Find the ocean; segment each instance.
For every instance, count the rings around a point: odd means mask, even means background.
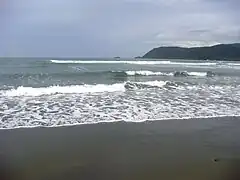
[[[240,62],[218,61],[168,60],[130,59],[61,59],[39,58],[0,58],[0,129],[8,129],[26,127],[35,127],[40,126],[47,127],[64,126],[82,124],[88,124],[104,122],[114,122],[118,121],[135,122],[176,119],[207,118],[211,117],[234,116],[240,116]]]

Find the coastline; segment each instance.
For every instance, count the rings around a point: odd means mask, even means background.
[[[238,173],[240,169],[240,144],[239,140],[240,134],[240,117],[222,117],[220,118],[196,119],[181,120],[149,121],[140,123],[122,122],[91,124],[52,128],[26,128],[0,130],[1,158],[5,158],[5,164],[1,163],[1,167],[6,167],[8,179],[70,179],[165,179],[236,179],[240,177]]]

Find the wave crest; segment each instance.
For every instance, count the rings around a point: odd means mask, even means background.
[[[167,88],[176,87],[180,85],[174,82],[164,81],[148,81],[146,82],[132,82],[118,83],[109,85],[105,84],[89,85],[80,85],[64,86],[60,86],[40,87],[41,88],[25,87],[21,86],[14,89],[4,91],[3,90],[1,94],[4,96],[10,97],[23,96],[42,96],[46,95],[63,94],[72,94],[91,93],[112,92],[123,92],[126,90],[148,89],[153,88]]]
[[[100,60],[90,60],[92,61],[86,60],[50,60],[51,63],[60,64],[130,64],[143,65],[147,65],[164,64],[171,64],[171,62],[169,61],[120,61],[104,60],[106,61]]]
[[[160,88],[164,87],[164,84],[165,86],[167,82],[165,81],[150,81],[148,82],[126,82],[124,86],[125,88],[129,90],[138,89],[156,88]]]
[[[217,65],[217,63],[208,62],[206,63],[201,62],[197,63],[187,62],[175,62],[171,61],[155,60],[156,61],[150,60],[152,61],[144,60],[146,61],[142,60],[122,60],[117,61],[115,60],[50,60],[51,63],[60,64],[128,64],[145,65],[155,65],[159,64],[174,65],[179,65],[202,66],[206,66]]]
[[[173,76],[178,77],[183,77],[192,76],[207,77],[212,77],[216,75],[215,73],[211,71],[203,72],[194,72],[180,71],[176,71],[173,75]]]
[[[148,71],[126,71],[126,73],[125,71],[126,75],[131,76],[139,76],[137,75],[142,76],[158,76],[167,75],[171,75],[171,73],[167,74],[167,73],[158,72]]]
[[[182,71],[178,71],[171,73],[172,72],[166,73],[161,72],[145,71],[122,71],[124,72],[119,72],[117,73],[122,73],[122,75],[127,76],[173,76],[177,77],[182,76],[180,77],[195,76],[204,77],[208,77],[212,76],[211,77],[215,75],[215,73],[210,71],[206,72],[192,72]]]
[[[82,85],[62,86],[54,86],[37,88],[29,87],[22,87],[22,86],[15,89],[9,90],[4,92],[3,95],[8,96],[40,96],[44,95],[61,94],[67,94],[86,93],[91,93],[106,92],[110,92],[123,91],[125,90],[124,85],[125,84],[119,83],[117,84],[107,85],[103,84],[91,85]]]

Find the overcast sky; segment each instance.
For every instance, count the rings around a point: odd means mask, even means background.
[[[210,45],[220,43],[225,43],[240,42],[240,0],[0,0],[0,56],[38,56],[79,57],[109,57],[116,56],[129,57],[142,55],[152,48],[160,46],[193,46]]]

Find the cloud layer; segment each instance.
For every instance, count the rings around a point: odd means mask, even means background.
[[[240,42],[240,21],[239,17],[240,13],[237,7],[240,7],[240,1],[236,0],[133,0],[88,0],[90,1],[76,0],[9,0],[0,2],[0,56],[42,56],[99,57],[123,56],[127,57],[141,55],[150,49],[157,46],[191,46],[208,45],[220,43],[225,43]]]

